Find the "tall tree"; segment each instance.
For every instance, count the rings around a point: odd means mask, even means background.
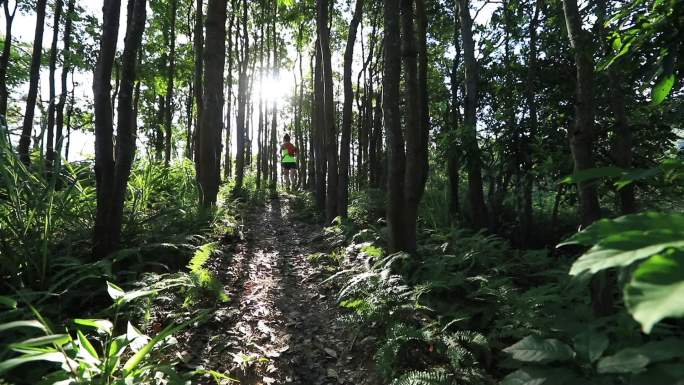
[[[449,180],[450,194],[449,207],[450,217],[452,221],[456,221],[460,215],[460,160],[459,147],[457,137],[462,120],[460,111],[461,105],[459,98],[459,90],[461,87],[461,78],[459,75],[459,68],[461,64],[461,53],[458,8],[458,2],[454,0],[454,18],[453,41],[455,54],[452,63],[450,78],[450,91],[451,95],[450,108],[450,123],[447,135],[449,139],[447,146],[447,171]]]
[[[594,168],[593,146],[596,134],[594,122],[594,67],[592,34],[582,28],[583,22],[576,0],[563,0],[563,7],[568,35],[575,59],[576,77],[576,87],[574,109],[574,125],[569,129],[568,136],[576,173]],[[595,184],[591,181],[580,181],[578,185],[579,195],[579,213],[581,224],[586,227],[601,217],[600,206]],[[608,315],[612,310],[612,300],[611,289],[607,282],[607,277],[605,273],[596,275],[592,278],[591,287],[592,307],[595,315]]]
[[[58,52],[57,45],[59,38],[59,29],[63,6],[62,0],[56,0],[54,5],[53,32],[49,62],[49,103],[47,115],[46,161],[48,172],[52,167],[53,161],[55,156],[54,151],[54,134],[56,103],[56,92],[55,77]]]
[[[537,97],[538,69],[537,57],[538,55],[538,31],[540,15],[544,0],[535,0],[528,29],[529,41],[529,45],[527,61],[527,77],[524,90],[524,94],[528,111],[528,131],[527,135],[522,142],[522,170],[523,174],[522,201],[522,206],[520,222],[520,231],[519,240],[521,244],[528,244],[533,224],[533,218],[532,195],[534,178],[532,168],[534,162],[531,143],[538,134],[538,110],[536,98]]]
[[[338,214],[338,202],[337,198],[338,190],[338,178],[337,139],[335,119],[334,88],[331,58],[329,21],[330,5],[329,0],[317,0],[317,18],[318,42],[321,48],[323,91],[323,113],[322,115],[325,134],[325,149],[327,156],[327,182],[325,211],[327,222],[331,222]]]
[[[484,198],[481,163],[481,155],[477,137],[478,78],[477,63],[475,56],[475,47],[473,37],[472,20],[469,8],[469,0],[458,0],[459,18],[463,49],[465,72],[464,80],[465,86],[463,129],[463,136],[462,140],[466,156],[466,162],[468,173],[468,198],[472,225],[476,228],[484,228],[488,226],[488,214]]]
[[[170,165],[172,141],[172,122],[175,109],[173,105],[175,68],[176,58],[176,31],[177,9],[177,0],[170,0],[169,5],[170,31],[164,33],[167,38],[168,47],[169,51],[168,56],[168,62],[167,85],[165,99],[166,111],[165,109],[164,124],[165,132],[164,161],[166,166]]]
[[[31,63],[30,68],[30,79],[28,95],[26,101],[26,107],[22,127],[22,131],[18,147],[18,153],[23,164],[30,164],[29,150],[33,128],[36,104],[38,93],[38,87],[40,79],[40,72],[44,26],[47,0],[37,0],[36,5],[36,23]]]
[[[116,156],[113,152],[113,119],[111,97],[111,77],[119,27],[120,1],[106,0],[103,9],[103,29],[100,41],[100,50],[94,76],[93,87],[95,106],[95,126],[96,132],[95,155],[95,164],[97,195],[97,204],[94,240],[94,256],[105,256],[116,249],[120,242],[123,213],[123,205],[128,179],[135,150],[135,130],[133,98],[133,89],[136,76],[137,53],[140,48],[145,25],[146,7],[146,0],[128,0],[127,26],[123,54],[121,59],[122,69],[120,88],[118,96]]]
[[[342,124],[341,130],[342,134],[340,147],[338,209],[341,216],[346,217],[348,213],[349,173],[351,135],[353,98],[352,79],[352,65],[354,48],[358,27],[362,17],[364,2],[363,0],[356,0],[355,10],[349,26],[349,30],[344,55],[343,68],[344,98]]]
[[[8,95],[7,84],[7,73],[11,54],[12,40],[12,27],[19,1],[17,0],[15,2],[11,12],[10,11],[9,0],[3,2],[3,9],[5,17],[5,35],[2,53],[0,57],[0,115],[6,118],[7,112]]]
[[[242,5],[242,18],[241,22],[242,30],[242,56],[239,64],[238,87],[238,106],[236,124],[236,138],[235,191],[242,190],[245,171],[245,147],[246,125],[247,92],[248,82],[247,75],[249,63],[249,47],[248,20],[248,2],[243,0]]]
[[[61,91],[56,110],[56,149],[57,153],[61,153],[63,137],[64,117],[64,110],[67,98],[68,89],[67,88],[67,78],[69,73],[72,69],[71,64],[71,51],[70,51],[73,27],[73,22],[75,6],[75,0],[69,0],[66,13],[65,14],[65,25],[63,37],[62,59],[61,82]]]
[[[203,63],[204,41],[204,31],[203,0],[196,0],[195,7],[195,17],[193,42],[194,50],[194,75],[193,79],[194,87],[194,96],[196,108],[196,115],[194,137],[187,140],[193,140],[194,156],[197,176],[199,181],[200,168],[199,170],[199,151],[198,151],[201,133],[199,128],[204,104],[203,101]]]
[[[146,0],[128,0],[127,11],[127,27],[124,42],[124,48],[121,60],[121,81],[118,95],[117,112],[117,121],[115,163],[113,179],[113,196],[109,216],[110,228],[114,248],[119,246],[123,219],[123,211],[128,181],[136,150],[136,130],[137,126],[134,99],[134,87],[137,75],[138,56],[145,27],[146,15]]]
[[[582,20],[576,0],[563,0],[563,6],[567,30],[575,61],[576,75],[576,88],[574,108],[575,115],[573,127],[569,129],[568,135],[573,159],[576,172],[594,168],[593,146],[596,135],[594,121],[594,92],[593,88],[594,76],[593,42],[591,33],[582,28]],[[578,183],[579,195],[579,214],[582,225],[587,226],[600,218],[600,208],[595,184],[589,180]]]
[[[231,172],[231,128],[232,98],[231,98],[233,82],[233,78],[232,74],[234,61],[233,58],[233,40],[231,36],[235,22],[235,0],[231,1],[231,13],[228,30],[228,47],[227,56],[228,60],[227,85],[227,91],[226,95],[227,101],[227,105],[225,129],[226,135],[226,144],[224,164],[224,179],[229,179]]]
[[[111,98],[111,79],[116,50],[121,2],[120,0],[105,0],[103,8],[103,22],[99,53],[94,73],[93,86],[95,121],[95,165],[97,200],[94,240],[94,252],[96,256],[105,256],[114,249],[109,218],[111,204],[113,197],[113,181],[114,167],[113,144],[113,114]]]
[[[399,106],[400,98],[401,64],[401,44],[399,0],[384,0],[384,67],[382,104],[383,102],[384,126],[386,131],[388,166],[388,202],[387,217],[391,250],[395,251],[403,248],[401,241],[402,236],[404,193],[402,183],[405,170],[405,161],[404,144]]]
[[[205,101],[200,124],[200,142],[199,151],[200,167],[199,182],[202,190],[201,199],[202,205],[209,206],[216,203],[220,178],[220,171],[217,166],[221,154],[217,150],[216,142],[220,140],[223,116],[222,111],[224,100],[224,78],[223,74],[225,62],[225,42],[227,13],[226,0],[209,0],[207,11],[206,32],[206,46],[204,52],[204,95]]]

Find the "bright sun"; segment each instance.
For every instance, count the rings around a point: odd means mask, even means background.
[[[258,79],[255,80],[255,89],[259,91],[257,97],[263,97],[265,101],[270,103],[274,102],[281,104],[287,101],[285,100],[293,94],[294,85],[294,80],[291,73],[282,73],[282,71],[278,77],[269,76],[262,79],[260,84]]]

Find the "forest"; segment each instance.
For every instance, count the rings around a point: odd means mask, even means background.
[[[684,0],[0,0],[0,371],[0,385],[271,384],[330,385],[678,385],[684,381]]]

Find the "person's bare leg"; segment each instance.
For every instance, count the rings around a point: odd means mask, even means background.
[[[283,174],[284,184],[286,189],[289,189],[290,180],[289,179],[289,170],[285,168],[283,168]]]
[[[297,187],[297,178],[296,169],[289,169],[288,171],[290,182],[291,180],[291,187],[292,189],[296,189]]]

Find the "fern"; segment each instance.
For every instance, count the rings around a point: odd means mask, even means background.
[[[457,385],[458,383],[453,375],[441,369],[435,369],[428,371],[411,371],[392,381],[391,385]]]

